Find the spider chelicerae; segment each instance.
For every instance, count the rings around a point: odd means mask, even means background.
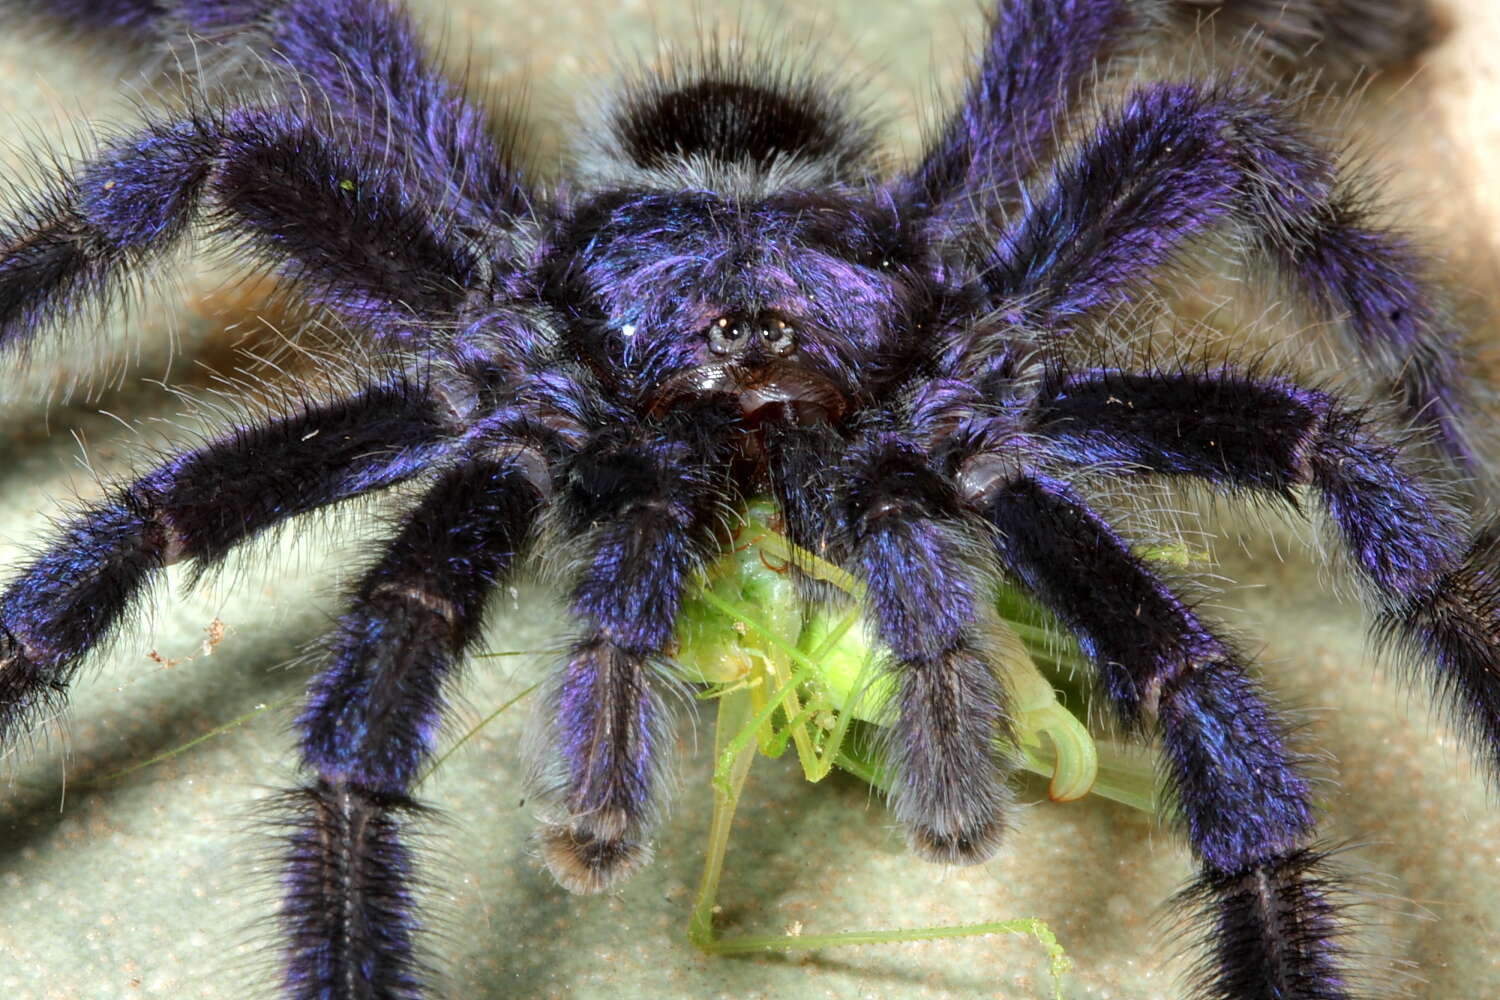
[[[1186,892],[1207,933],[1197,986],[1208,997],[1352,996],[1337,874],[1317,839],[1305,765],[1238,654],[1090,502],[1089,476],[1155,476],[1324,509],[1382,628],[1415,648],[1481,747],[1500,745],[1489,530],[1475,528],[1454,482],[1471,471],[1458,338],[1408,248],[1374,224],[1286,100],[1238,76],[1138,85],[1091,107],[1098,65],[1217,6],[1224,31],[1249,30],[1285,58],[1306,38],[1282,4],[1031,0],[1002,5],[973,86],[913,165],[884,169],[856,106],[819,75],[725,48],[632,80],[586,121],[569,186],[531,182],[476,109],[422,57],[403,17],[378,3],[36,3],[37,7],[223,68],[214,105],[155,115],[23,200],[0,229],[0,344],[11,347],[90,306],[200,223],[367,340],[359,388],[235,430],[110,489],[15,575],[0,601],[0,738],[10,744],[58,707],[75,668],[168,563],[216,564],[234,546],[296,514],[407,482],[414,501],[348,599],[298,725],[306,773],[286,799],[292,824],[281,875],[287,996],[410,996],[423,992],[407,828],[420,823],[410,786],[430,755],[450,678],[477,635],[485,603],[527,549],[544,553],[568,586],[578,630],[553,684],[534,790],[546,807],[540,850],[559,881],[578,891],[612,886],[648,855],[670,722],[651,663],[671,651],[676,608],[743,497],[773,495],[792,538],[865,579],[870,626],[887,644],[900,691],[890,744],[894,812],[919,855],[970,864],[990,857],[1007,822],[1006,693],[994,676],[984,590],[1000,572],[1030,588],[1097,659],[1099,690],[1122,729],[1160,734],[1165,775],[1201,869]],[[1340,325],[1352,360],[1397,413],[1379,420],[1339,394],[1252,365],[1089,365],[1071,345],[1096,339],[1208,235],[1230,231],[1315,315]],[[1380,62],[1398,39],[1331,33],[1330,62]]]

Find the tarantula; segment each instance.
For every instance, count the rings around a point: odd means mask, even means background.
[[[592,112],[569,185],[531,182],[475,104],[431,65],[403,13],[378,0],[37,0],[35,8],[221,67],[222,100],[156,116],[55,176],[0,228],[0,346],[10,349],[87,308],[196,228],[283,275],[300,297],[362,334],[369,347],[362,387],[225,433],[109,491],[70,521],[0,594],[0,746],[60,708],[76,668],[170,563],[212,567],[238,545],[295,515],[412,481],[418,496],[348,598],[297,722],[305,779],[286,796],[292,830],[282,856],[284,995],[298,998],[422,996],[410,829],[421,816],[410,790],[430,754],[454,674],[478,635],[488,599],[536,551],[565,577],[577,630],[552,684],[533,786],[544,810],[540,852],[560,883],[581,893],[612,887],[649,859],[671,726],[652,664],[672,654],[676,614],[696,573],[724,544],[724,512],[751,495],[774,496],[790,538],[863,578],[869,620],[899,687],[890,734],[891,807],[920,858],[974,865],[996,852],[1010,815],[1007,693],[996,676],[986,590],[998,573],[1021,583],[1079,639],[1120,728],[1161,738],[1164,774],[1200,869],[1181,899],[1202,911],[1202,997],[1335,998],[1354,995],[1337,872],[1317,840],[1310,778],[1242,656],[1098,510],[1080,473],[1195,481],[1231,495],[1322,504],[1384,632],[1415,650],[1492,767],[1500,744],[1495,527],[1478,526],[1452,483],[1474,472],[1459,337],[1402,240],[1374,225],[1288,102],[1241,76],[1137,85],[1069,128],[1106,61],[1208,9],[1285,57],[1319,21],[1318,5],[1226,0],[1011,0],[1001,3],[968,90],[913,166],[882,170],[873,132],[841,89],[814,72],[722,48],[633,78]],[[1338,325],[1353,356],[1400,412],[1387,422],[1329,390],[1245,365],[1119,368],[1079,364],[1071,345],[1096,333],[1207,235],[1232,229],[1312,312]],[[1378,62],[1407,43],[1366,23],[1330,39],[1330,62]]]

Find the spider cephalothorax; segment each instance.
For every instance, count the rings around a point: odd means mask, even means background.
[[[1500,753],[1500,609],[1493,527],[1477,527],[1455,484],[1474,472],[1459,339],[1405,244],[1373,223],[1286,99],[1236,76],[1141,84],[1089,105],[1107,62],[1212,10],[1283,60],[1321,38],[1332,66],[1394,58],[1414,43],[1396,29],[1421,22],[1419,6],[1241,0],[1011,0],[1001,3],[972,84],[915,165],[885,170],[855,106],[814,73],[754,61],[726,48],[636,78],[592,112],[568,185],[531,182],[470,102],[423,58],[404,16],[378,0],[115,0],[34,6],[217,66],[218,103],[159,115],[62,171],[0,226],[0,346],[12,348],[93,301],[197,226],[286,277],[291,290],[370,341],[362,389],[244,426],[105,491],[0,594],[0,740],[11,743],[60,702],[78,665],[169,563],[215,564],[233,547],[295,515],[404,482],[416,497],[374,563],[352,588],[298,722],[306,780],[287,796],[291,829],[283,859],[284,994],[300,998],[413,997],[425,992],[406,830],[418,820],[411,794],[488,601],[529,551],[559,568],[577,625],[546,702],[534,776],[546,863],[569,889],[599,891],[647,860],[671,732],[653,663],[670,655],[685,595],[725,543],[724,519],[751,497],[770,495],[793,542],[857,576],[895,688],[888,750],[894,811],[921,857],[964,865],[992,857],[1010,818],[1009,695],[996,673],[989,590],[1001,574],[1032,593],[1095,661],[1099,696],[1123,731],[1160,735],[1164,774],[1201,871],[1183,895],[1204,913],[1203,997],[1327,1000],[1354,996],[1337,875],[1316,839],[1312,784],[1243,657],[1095,505],[1088,477],[1191,479],[1228,494],[1321,504],[1382,629],[1418,651],[1490,765]],[[1076,344],[1106,331],[1207,235],[1227,230],[1278,273],[1295,300],[1342,330],[1347,351],[1396,417],[1380,421],[1334,392],[1242,364],[1098,366]]]

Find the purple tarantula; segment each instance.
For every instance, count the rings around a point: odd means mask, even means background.
[[[839,89],[815,73],[720,50],[628,80],[589,122],[570,184],[533,183],[478,109],[423,56],[405,15],[378,0],[33,0],[29,8],[217,67],[215,104],[155,116],[54,178],[0,226],[0,346],[17,359],[28,339],[87,310],[195,229],[268,266],[369,344],[361,388],[226,433],[110,490],[76,517],[0,593],[0,746],[11,746],[58,709],[79,664],[172,562],[212,568],[235,547],[291,517],[406,482],[416,499],[348,598],[298,722],[305,779],[285,796],[291,827],[282,860],[283,994],[297,998],[403,998],[425,994],[408,832],[422,814],[410,791],[431,755],[453,677],[479,633],[487,602],[531,551],[564,568],[577,631],[552,683],[534,793],[543,804],[542,856],[564,887],[595,893],[648,861],[671,731],[653,663],[673,653],[677,613],[697,573],[725,544],[724,516],[751,496],[772,495],[792,540],[858,574],[899,690],[890,734],[891,806],[922,859],[972,865],[995,853],[1010,817],[1007,693],[995,675],[987,591],[1001,573],[1026,588],[1078,638],[1119,727],[1161,739],[1164,777],[1201,870],[1181,895],[1205,927],[1198,997],[1330,1000],[1356,995],[1339,875],[1317,839],[1311,780],[1243,657],[1099,511],[1082,474],[1190,480],[1234,497],[1320,502],[1362,583],[1380,632],[1416,653],[1490,766],[1500,766],[1500,533],[1457,498],[1480,463],[1468,439],[1461,342],[1407,246],[1375,224],[1287,100],[1241,76],[1137,85],[1091,106],[1100,66],[1206,15],[1282,60],[1321,36],[1325,66],[1376,65],[1414,46],[1421,10],[1326,0],[1003,0],[964,99],[908,169],[878,168],[874,133]],[[1207,237],[1231,231],[1312,314],[1332,323],[1396,417],[1379,420],[1339,394],[1247,365],[1109,367],[1079,363],[1080,350]]]

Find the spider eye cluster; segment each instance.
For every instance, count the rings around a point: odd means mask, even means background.
[[[750,316],[730,315],[721,316],[707,327],[706,336],[710,353],[722,358],[735,359],[761,352],[776,358],[788,357],[796,348],[796,328],[782,317],[767,312]]]

